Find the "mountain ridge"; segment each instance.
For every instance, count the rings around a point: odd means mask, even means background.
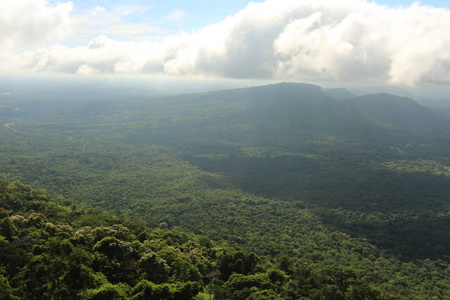
[[[138,130],[138,138],[130,138],[139,143],[149,139],[155,141],[169,140],[172,144],[178,140],[184,143],[186,139],[199,142],[202,136],[206,136],[210,139],[218,138],[223,134],[233,141],[255,141],[256,136],[262,139],[269,133],[271,139],[276,134],[278,142],[282,139],[287,143],[298,136],[316,139],[320,136],[338,137],[348,140],[357,137],[365,142],[370,142],[371,136],[375,138],[374,142],[380,142],[379,136],[384,135],[391,141],[408,138],[404,136],[416,131],[413,135],[420,134],[429,136],[430,133],[442,135],[447,134],[446,128],[450,128],[448,121],[416,103],[414,100],[387,94],[379,94],[367,95],[344,100],[337,100],[327,95],[319,86],[307,84],[289,83],[280,83],[265,86],[227,90],[195,95],[171,96],[166,108],[185,107],[179,112],[180,116],[191,110],[190,116],[178,121],[178,125],[168,123],[148,128],[144,126]],[[210,114],[194,119],[195,112],[191,109],[202,109],[202,105],[211,108]],[[147,110],[144,106],[139,114],[143,118]],[[147,106],[153,109],[152,114],[156,114],[155,107]],[[196,107],[192,108],[193,103],[198,103]],[[182,130],[183,136],[178,135]],[[232,131],[226,128],[235,128]],[[265,144],[271,143],[268,139]],[[146,134],[151,136],[145,138]]]

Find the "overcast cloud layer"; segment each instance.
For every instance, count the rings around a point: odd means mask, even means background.
[[[362,0],[269,0],[263,3],[251,3],[243,10],[217,24],[213,24],[193,33],[186,33],[155,40],[141,41],[137,40],[119,41],[101,35],[82,47],[70,47],[59,44],[69,37],[75,29],[77,17],[71,16],[72,4],[68,2],[51,5],[43,0],[0,0],[0,69],[4,73],[14,70],[31,70],[38,72],[80,74],[147,74],[185,76],[240,78],[263,78],[302,81],[326,81],[386,83],[411,86],[426,83],[450,83],[450,10],[434,8],[417,4],[399,9],[392,9]]]

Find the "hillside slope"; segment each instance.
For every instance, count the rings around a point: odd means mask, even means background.
[[[218,247],[205,237],[190,235],[177,230],[151,229],[138,222],[132,222],[92,210],[81,209],[67,200],[53,197],[42,190],[35,190],[21,184],[0,181],[1,210],[0,221],[0,299],[203,299],[207,299],[214,295],[214,299],[292,299],[300,297],[310,297],[314,299],[353,299],[363,297],[367,299],[395,299],[394,296],[384,295],[369,286],[367,281],[359,278],[354,270],[338,267],[316,270],[306,266],[295,266],[286,256],[275,266],[261,265],[256,254],[225,247]]]

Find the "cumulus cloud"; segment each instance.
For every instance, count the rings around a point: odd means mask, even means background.
[[[40,0],[18,0],[14,1],[6,0],[0,0],[0,43],[2,51],[10,51],[23,49],[57,40],[61,40],[71,34],[70,13],[72,10],[72,2],[52,4],[51,6],[48,1]]]
[[[233,78],[269,78],[302,81],[326,80],[335,81],[385,83],[404,85],[414,85],[424,83],[450,83],[450,36],[447,32],[450,27],[450,11],[417,4],[394,9],[363,0],[268,0],[262,3],[251,3],[243,10],[219,23],[213,24],[195,32],[166,37],[156,41],[116,41],[105,36],[99,36],[83,47],[72,48],[56,45],[25,52],[20,54],[21,67],[40,72],[136,74],[162,74],[180,76],[209,76]],[[49,35],[64,35],[66,26],[57,16],[69,10],[71,4],[59,4],[53,7],[42,6],[54,13],[54,20],[59,20],[58,29]]]

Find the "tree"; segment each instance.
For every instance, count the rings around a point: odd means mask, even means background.
[[[16,234],[17,233],[17,229],[16,228],[12,222],[9,217],[3,218],[5,219],[0,220],[0,235],[2,235],[7,238],[10,242]]]
[[[146,279],[156,283],[162,283],[168,280],[171,268],[167,265],[166,261],[154,253],[147,253],[140,258],[139,264],[142,272],[143,272]]]

